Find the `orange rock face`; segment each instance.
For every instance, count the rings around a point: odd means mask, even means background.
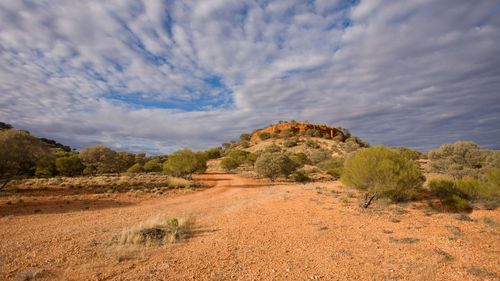
[[[279,123],[257,131],[252,134],[251,140],[254,141],[258,140],[261,133],[266,132],[271,134],[275,132],[280,132],[286,129],[291,129],[294,134],[301,132],[305,132],[310,129],[315,129],[319,131],[322,135],[327,134],[332,138],[340,134],[343,136],[343,133],[337,128],[330,127],[326,125],[319,125],[304,123],[292,123],[289,122],[285,123]]]

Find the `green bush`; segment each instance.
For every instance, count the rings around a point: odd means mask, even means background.
[[[307,140],[305,144],[307,145],[305,146],[315,149],[319,149],[320,147],[320,145],[315,141],[311,140]]]
[[[258,174],[265,177],[269,178],[273,180],[280,176],[286,177],[296,169],[297,165],[286,155],[282,153],[276,152],[272,153],[266,152],[260,155],[257,159],[255,163],[255,169]]]
[[[294,181],[297,182],[307,182],[311,180],[306,171],[302,170],[297,170],[290,174],[290,178]]]
[[[220,164],[223,169],[228,171],[233,170],[239,167],[240,163],[238,162],[234,159],[230,157],[226,157],[222,159]]]
[[[343,167],[339,167],[335,168],[331,168],[327,170],[326,171],[327,174],[338,179],[339,178],[341,177],[342,173]]]
[[[439,147],[438,149],[429,151],[428,155],[430,167],[431,167],[432,171],[450,175],[455,178],[458,179],[465,177],[471,177],[478,178],[480,175],[482,166],[485,159],[485,154],[476,143],[468,141],[459,141],[452,144],[445,144]]]
[[[298,142],[298,140],[294,138],[289,138],[291,139],[287,139],[283,142],[283,146],[286,147],[293,147],[297,146]]]
[[[437,196],[442,199],[445,199],[454,195],[456,195],[460,197],[465,198],[467,197],[467,194],[466,194],[459,189],[458,189],[456,184],[455,181],[444,179],[434,179],[429,182],[429,189]]]
[[[184,150],[179,150],[171,154],[165,162],[163,166],[163,170],[165,173],[173,176],[182,177],[190,175],[193,173],[201,173],[207,170],[207,165],[206,163],[207,159],[206,153],[194,152],[188,149],[182,149]]]
[[[342,134],[336,134],[333,138],[334,141],[339,142],[343,142],[344,140],[344,138]]]
[[[317,168],[318,167],[324,171],[326,171],[330,169],[341,168],[343,167],[344,161],[342,158],[338,157],[331,157],[317,164]]]
[[[285,129],[282,131],[281,130],[280,136],[284,138],[288,138],[294,135],[292,134],[294,133],[292,129],[291,128],[287,128]]]
[[[240,141],[250,141],[251,139],[251,135],[246,133],[244,133],[240,135]]]
[[[246,158],[249,153],[249,152],[237,149],[233,149],[231,150],[230,150],[227,156],[230,158],[231,158],[238,163],[238,165],[242,164],[246,159]]]
[[[143,166],[137,163],[133,165],[129,168],[128,168],[127,172],[130,173],[139,173],[144,171],[144,170]]]
[[[330,158],[331,158],[331,152],[327,150],[323,149],[319,149],[311,151],[309,158],[313,164],[317,164]]]
[[[159,161],[155,159],[148,161],[144,164],[144,171],[149,172],[158,172],[162,171],[162,169],[161,165]]]
[[[249,148],[250,146],[250,145],[249,141],[240,141],[239,144],[242,148]]]
[[[353,153],[363,147],[358,143],[356,138],[350,137],[345,140],[345,152],[348,153]]]
[[[118,153],[107,147],[100,145],[95,145],[97,146],[82,149],[79,154],[80,159],[85,166],[92,166],[96,173],[111,173],[120,172],[121,164]]]
[[[274,143],[266,147],[263,151],[263,152],[268,153],[281,152],[281,147],[280,147]]]
[[[209,159],[217,159],[221,157],[221,149],[217,148],[213,148],[205,151],[208,158]]]
[[[469,212],[473,209],[472,208],[468,201],[461,197],[457,195],[452,195],[448,197],[447,197],[442,200],[442,203],[450,209],[450,211],[461,212]]]
[[[425,179],[417,165],[413,161],[409,160],[393,150],[378,145],[377,147],[365,148],[356,152],[345,161],[341,179],[345,185],[357,188],[375,196],[383,197],[387,197],[395,201],[407,200],[411,198],[415,190],[421,187]]]
[[[267,132],[263,132],[258,135],[261,140],[266,140],[271,138],[271,134]]]
[[[417,160],[421,158],[422,154],[421,152],[409,148],[403,147],[395,147],[397,148],[393,148],[397,151],[402,155],[407,158],[411,160]]]
[[[302,167],[306,164],[311,162],[310,161],[305,153],[301,152],[298,152],[288,157],[295,163],[296,163],[297,167]]]
[[[57,158],[55,161],[56,170],[58,174],[65,176],[76,176],[81,175],[85,167],[81,161],[81,160],[77,154],[73,154],[73,155]]]

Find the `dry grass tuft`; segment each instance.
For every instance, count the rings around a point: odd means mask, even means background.
[[[120,234],[114,237],[114,242],[121,244],[127,244],[153,246],[162,245],[168,243],[173,243],[182,239],[186,239],[190,236],[192,224],[193,224],[192,220],[172,218],[156,218],[131,229],[125,230]]]

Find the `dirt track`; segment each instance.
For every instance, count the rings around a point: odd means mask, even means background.
[[[500,222],[500,211],[476,211],[469,216],[475,221],[461,221],[448,214],[441,213],[425,214],[425,207],[415,204],[399,207],[393,206],[363,210],[357,206],[357,200],[336,182],[301,185],[270,185],[235,175],[213,173],[197,177],[214,187],[205,190],[178,195],[126,202],[113,201],[75,208],[72,203],[40,210],[40,212],[18,212],[12,216],[4,208],[0,222],[0,280],[14,280],[29,271],[38,271],[39,279],[56,280],[474,280],[500,280],[500,228],[484,223],[483,218],[488,217]],[[193,238],[176,244],[150,248],[115,245],[111,243],[112,237],[123,229],[132,227],[158,215],[176,217],[190,217],[196,220]],[[37,208],[33,204],[45,204],[39,201],[27,204],[25,208]]]

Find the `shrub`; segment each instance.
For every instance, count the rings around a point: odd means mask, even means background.
[[[291,128],[287,128],[280,132],[281,137],[285,138],[289,138],[289,137],[293,136],[293,130]]]
[[[161,165],[159,161],[155,159],[148,161],[144,164],[144,171],[149,172],[158,172],[162,171],[162,169]]]
[[[246,159],[246,158],[249,153],[249,152],[237,149],[233,149],[228,153],[228,157],[233,159],[238,165],[242,164]]]
[[[240,141],[239,143],[242,148],[248,148],[250,147],[250,143],[247,141]]]
[[[257,159],[258,158],[258,154],[256,153],[249,153],[246,157],[246,161],[244,162],[246,162],[253,165]]]
[[[306,164],[311,162],[310,161],[305,153],[301,152],[298,152],[288,157],[295,163],[296,163],[297,167],[302,167]]]
[[[169,218],[153,219],[149,222],[140,225],[130,230],[126,230],[113,238],[114,242],[120,244],[134,244],[150,246],[157,245],[161,245],[167,243],[172,243],[181,239],[189,237],[191,230],[191,222],[187,220],[180,220],[176,218],[169,219]]]
[[[129,168],[128,168],[127,172],[130,173],[139,173],[144,171],[144,170],[143,166],[137,163],[133,165]]]
[[[478,178],[485,154],[481,151],[479,146],[476,143],[468,141],[459,141],[452,144],[445,144],[441,146],[438,149],[429,151],[428,156],[432,171],[447,174],[458,179],[468,176]]]
[[[302,170],[298,170],[291,173],[290,177],[293,181],[298,182],[307,182],[311,180],[308,175],[306,171]]]
[[[409,148],[403,147],[395,147],[397,148],[393,148],[397,151],[402,155],[407,158],[411,160],[417,160],[421,158],[422,153],[418,151]]]
[[[457,195],[452,195],[448,197],[447,197],[442,200],[442,203],[446,206],[452,211],[459,212],[469,212],[473,209],[472,208],[468,201],[464,199]]]
[[[434,179],[429,182],[429,189],[437,196],[442,199],[444,199],[453,196],[451,195],[456,195],[462,197],[466,197],[467,195],[457,188],[456,184],[454,181],[445,179]]]
[[[263,132],[258,135],[261,140],[266,140],[270,138],[271,138],[271,134],[267,132]]]
[[[207,165],[206,166],[207,157],[205,153],[195,152],[188,149],[182,149],[184,150],[179,150],[171,154],[165,162],[163,166],[163,171],[170,175],[182,177],[190,175],[193,173],[201,173],[206,171]]]
[[[306,142],[306,146],[314,149],[319,149],[320,147],[320,145],[316,142],[312,140],[307,140]]]
[[[281,148],[277,145],[273,143],[274,144],[272,144],[268,146],[264,149],[264,152],[271,153],[277,152],[281,152]]]
[[[334,141],[339,142],[343,142],[344,140],[344,138],[342,134],[336,134],[333,138]]]
[[[362,149],[356,152],[345,161],[341,179],[344,184],[357,188],[366,192],[372,196],[387,197],[395,201],[398,201],[410,199],[416,189],[421,187],[425,179],[417,165],[413,161],[409,160],[393,150],[380,146]]]
[[[72,155],[58,158],[55,161],[56,170],[58,174],[65,176],[76,176],[81,175],[85,167],[81,161],[77,153]]]
[[[97,173],[111,173],[120,171],[120,162],[118,158],[118,153],[107,147],[99,145],[81,150],[79,156],[85,166],[92,166]]]
[[[357,141],[355,138],[347,138],[345,141],[345,152],[347,153],[351,153],[356,151],[361,148],[361,146]]]
[[[240,135],[240,141],[250,141],[251,139],[251,135],[246,133],[244,133]]]
[[[309,158],[313,164],[317,164],[330,158],[331,158],[331,152],[327,151],[329,150],[321,149],[317,149],[319,150],[314,150],[310,153]]]
[[[217,159],[221,157],[221,150],[218,148],[213,148],[205,151],[208,158],[209,159]]]
[[[291,137],[290,139],[286,139],[283,143],[283,146],[286,147],[292,147],[297,146],[298,142],[297,139],[293,138],[293,140]]]
[[[330,168],[327,170],[326,171],[327,174],[333,177],[338,179],[339,178],[341,177],[343,168],[342,167],[338,167],[336,168]]]
[[[41,162],[50,161],[51,157],[47,146],[38,139],[27,132],[15,130],[15,129],[0,130],[0,179],[6,179],[5,184],[7,183],[9,179],[25,176],[33,176],[38,165],[39,169]],[[0,190],[4,185],[4,183],[0,184]]]
[[[230,157],[226,157],[222,159],[220,164],[223,169],[229,171],[229,170],[233,170],[239,167],[240,163],[239,163],[234,159]]]
[[[273,180],[279,176],[283,176],[286,177],[296,169],[296,164],[286,155],[282,153],[276,152],[272,153],[266,152],[261,154],[258,158],[255,163],[255,169],[257,173],[265,177],[267,177]]]
[[[323,161],[317,164],[318,167],[323,170],[326,171],[330,169],[341,168],[343,167],[344,160],[342,158],[338,157],[330,157],[330,158]]]

